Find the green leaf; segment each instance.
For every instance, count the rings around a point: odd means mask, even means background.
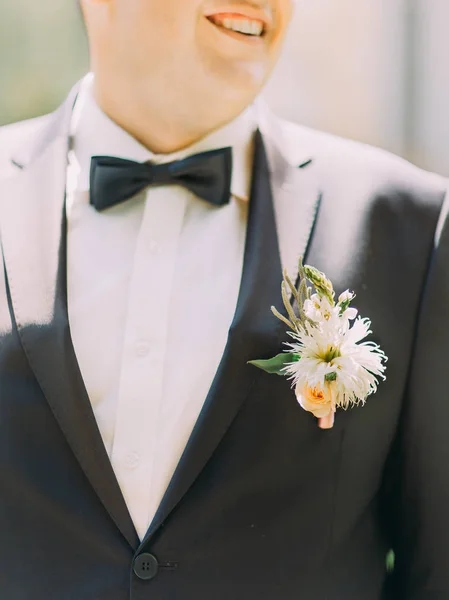
[[[393,550],[391,550],[387,553],[386,560],[386,566],[387,572],[392,572],[394,571],[395,563],[395,555]]]
[[[289,353],[284,352],[270,359],[266,360],[256,360],[250,361],[247,363],[261,369],[270,374],[274,374],[281,375],[285,376],[285,372],[281,369],[289,363],[295,362],[301,358],[297,354]]]

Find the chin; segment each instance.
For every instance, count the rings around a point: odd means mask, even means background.
[[[251,63],[241,63],[235,64],[227,70],[225,76],[220,78],[222,82],[223,92],[223,96],[232,96],[253,97],[257,96],[264,86],[269,76],[267,72],[266,65]]]

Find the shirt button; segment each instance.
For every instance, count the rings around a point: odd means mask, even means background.
[[[139,465],[140,461],[140,456],[138,453],[134,452],[130,452],[125,456],[124,461],[126,468],[130,469],[134,469]]]
[[[142,357],[144,357],[148,355],[150,351],[150,347],[149,343],[145,342],[142,341],[137,343],[135,348],[137,356]]]

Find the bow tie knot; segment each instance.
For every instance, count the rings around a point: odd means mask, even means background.
[[[129,199],[150,186],[173,185],[181,185],[199,197],[217,206],[221,206],[229,202],[231,190],[232,160],[232,148],[224,148],[194,155],[181,160],[158,164],[147,162],[141,163],[117,157],[99,156],[92,157],[90,176],[90,202],[97,210],[101,211],[116,205]]]

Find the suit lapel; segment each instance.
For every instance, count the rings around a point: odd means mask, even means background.
[[[260,371],[246,363],[254,358],[268,358],[278,353],[285,338],[285,330],[271,314],[270,309],[271,305],[282,306],[280,287],[282,279],[282,268],[277,226],[284,231],[288,222],[288,243],[284,245],[284,260],[295,268],[299,256],[305,254],[315,218],[319,196],[316,187],[311,184],[305,186],[300,176],[301,170],[288,164],[276,148],[270,150],[275,162],[269,162],[265,146],[273,143],[268,139],[267,144],[259,131],[256,136],[253,178],[242,278],[235,316],[231,325],[226,348],[212,385],[198,420],[161,504],[142,544],[148,543],[164,521],[180,501],[199,475],[223,437],[260,376]],[[273,176],[277,191],[272,192]]]
[[[138,539],[102,441],[76,359],[69,331],[66,290],[66,256],[65,181],[67,162],[68,138],[67,129],[76,91],[39,136],[31,156],[15,159],[15,164],[21,167],[14,176],[0,183],[0,233],[7,278],[17,327],[25,353],[53,413],[82,468],[106,509],[132,547],[137,547]]]
[[[321,195],[314,158],[310,153],[310,148],[303,144],[303,137],[298,132],[297,126],[282,120],[275,116],[262,101],[258,101],[256,105],[258,123],[266,146],[273,194],[273,200],[282,266],[289,274],[293,282],[298,276],[298,260],[300,256],[305,256],[311,239],[321,200]]]

